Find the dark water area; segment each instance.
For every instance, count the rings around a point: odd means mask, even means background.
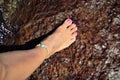
[[[6,17],[8,16],[4,16],[2,15],[6,12],[6,8],[1,6],[0,9],[0,52],[5,52],[9,51],[22,49],[26,49],[25,46],[26,45],[17,45],[13,44],[15,43],[15,34],[17,30],[18,32],[19,26],[18,25],[12,26],[14,25],[11,25],[8,18]]]
[[[1,51],[17,50],[24,49],[29,49],[34,48],[36,44],[37,44],[43,39],[52,33],[65,19],[70,18],[77,24],[78,28],[78,34],[76,42],[73,44],[68,48],[59,52],[52,56],[48,59],[44,61],[42,65],[41,64],[37,70],[27,79],[30,80],[119,80],[120,78],[120,1],[118,0],[30,0],[4,0],[6,1],[1,1],[0,14],[0,39]]]
[[[3,16],[3,13],[7,10],[3,7],[0,7],[0,45],[9,45],[9,43],[7,43],[7,39],[8,37],[11,41],[10,44],[14,44],[14,41],[15,33],[19,28],[19,26],[17,25],[14,26],[10,24],[10,23],[6,16]],[[12,41],[12,39],[13,39],[13,40]]]

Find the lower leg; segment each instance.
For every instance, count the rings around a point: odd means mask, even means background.
[[[17,51],[8,52],[3,54],[0,54],[0,66],[3,65],[5,69],[6,70],[0,73],[4,74],[3,73],[5,72],[5,77],[4,75],[5,80],[23,80],[27,78],[29,76],[30,76],[33,71],[47,58],[54,54],[54,53],[59,51],[69,46],[76,40],[76,36],[77,34],[76,32],[77,28],[75,24],[72,24],[72,21],[69,19],[67,19],[53,34],[41,42],[43,43],[48,47],[46,48],[50,51],[47,53],[46,54],[46,50],[40,47],[37,47],[31,50]]]

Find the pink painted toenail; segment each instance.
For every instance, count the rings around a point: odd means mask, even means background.
[[[76,24],[73,25],[76,27]]]
[[[78,30],[78,27],[75,28]]]
[[[70,23],[73,21],[71,19],[67,19],[67,22]]]
[[[77,31],[76,33],[76,37],[78,35]]]

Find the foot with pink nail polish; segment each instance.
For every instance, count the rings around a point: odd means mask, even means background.
[[[51,53],[54,53],[59,51],[63,49],[68,47],[76,40],[77,32],[76,33],[77,29],[76,24],[72,23],[72,20],[70,19],[66,19],[68,20],[64,20],[66,21],[60,26],[58,28],[55,32],[44,40],[41,42],[44,43],[46,45],[47,45],[48,48]]]

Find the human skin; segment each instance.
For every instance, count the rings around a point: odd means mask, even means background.
[[[35,69],[39,67],[39,65],[41,65],[44,60],[48,58],[55,53],[63,49],[68,47],[76,40],[77,32],[76,33],[77,29],[77,28],[75,24],[74,23],[73,24],[71,19],[67,19],[61,26],[59,26],[57,30],[51,35],[41,42],[45,44],[47,49],[48,49],[48,53],[45,48],[40,48],[42,47],[37,46],[33,49],[29,50],[15,51],[14,51],[3,53],[0,54],[0,80],[24,80],[32,74],[35,70]]]

